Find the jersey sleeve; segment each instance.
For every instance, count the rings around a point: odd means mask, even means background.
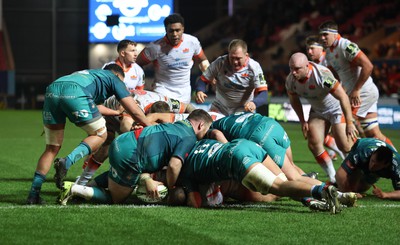
[[[259,63],[254,61],[252,67],[253,65],[254,75],[254,83],[256,91],[258,92],[266,90],[268,90],[268,87],[266,79],[265,79],[263,71]]]
[[[345,58],[350,62],[354,60],[360,52],[362,52],[356,43],[354,43],[349,41],[345,43],[343,51],[344,55]]]

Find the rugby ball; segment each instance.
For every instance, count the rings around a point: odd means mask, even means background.
[[[158,186],[159,198],[153,198],[147,195],[146,189],[145,185],[138,185],[138,186],[135,193],[137,198],[141,201],[147,203],[159,203],[165,199],[168,194],[168,188],[164,185],[160,185]]]

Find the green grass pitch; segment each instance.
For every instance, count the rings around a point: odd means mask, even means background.
[[[48,204],[43,206],[28,206],[24,205],[31,183],[36,163],[44,148],[44,141],[40,111],[0,111],[0,244],[205,244],[209,245],[214,244],[400,244],[400,202],[378,199],[368,192],[366,197],[358,201],[358,207],[345,209],[338,215],[310,211],[297,202],[284,198],[273,203],[253,204],[235,204],[213,209],[196,209],[180,207],[124,205],[111,206],[105,205],[71,205],[63,207],[54,204],[58,193],[53,181],[54,169],[50,170],[42,190],[42,195]],[[285,123],[283,125],[292,141],[292,148],[295,162],[306,171],[318,171],[320,179],[326,180],[326,176],[315,162],[307,147],[306,141],[302,137],[299,124]],[[68,123],[60,156],[65,156],[84,138],[84,132]],[[400,148],[400,135],[398,130],[382,130],[386,135],[390,137],[396,146]],[[72,179],[80,174],[82,162],[78,162],[68,173],[68,178]],[[382,179],[377,184],[385,191],[392,190],[391,181]],[[99,174],[108,167],[108,162],[99,171]],[[339,160],[335,162],[336,169],[341,164]]]

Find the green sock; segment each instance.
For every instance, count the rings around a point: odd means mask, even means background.
[[[85,156],[91,154],[91,149],[89,145],[84,142],[81,142],[66,158],[66,169],[68,169],[76,162]]]
[[[31,187],[29,194],[30,197],[38,196],[40,192],[42,185],[44,182],[46,178],[46,176],[36,171],[34,174],[34,175]]]
[[[105,204],[112,204],[112,199],[111,194],[107,191],[105,189],[96,187],[92,187],[94,192],[92,197],[91,200],[92,201],[96,203]]]

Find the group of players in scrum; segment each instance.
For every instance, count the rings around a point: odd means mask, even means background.
[[[168,203],[173,205],[185,203],[195,207],[221,204],[224,196],[244,201],[271,201],[280,196],[289,196],[300,200],[312,209],[329,210],[334,214],[341,210],[340,202],[347,206],[353,206],[357,198],[355,192],[364,192],[381,176],[391,178],[396,191],[399,186],[398,155],[394,148],[389,146],[390,141],[380,133],[376,118],[370,117],[369,108],[358,107],[360,92],[351,93],[350,100],[340,91],[341,85],[328,70],[306,59],[304,54],[296,53],[291,58],[289,64],[291,70],[286,83],[292,103],[296,101],[292,97],[303,96],[310,100],[314,99],[296,90],[297,86],[291,87],[291,83],[313,83],[307,88],[318,91],[321,86],[321,101],[332,95],[340,100],[340,105],[335,104],[334,113],[313,111],[306,123],[300,109],[293,104],[302,124],[302,129],[309,142],[310,149],[321,142],[314,142],[312,119],[319,119],[333,126],[341,122],[338,118],[347,119],[344,137],[354,143],[357,133],[349,117],[348,105],[354,103],[365,118],[360,120],[367,136],[386,139],[387,144],[383,141],[372,139],[361,139],[356,142],[344,162],[336,175],[336,183],[341,191],[355,191],[345,193],[337,191],[335,187],[305,176],[303,171],[294,164],[288,137],[282,127],[272,119],[253,112],[266,101],[266,82],[258,63],[248,57],[247,47],[243,41],[235,39],[229,44],[228,55],[220,57],[209,66],[202,51],[196,50],[203,73],[197,87],[196,100],[200,104],[205,101],[204,82],[215,83],[217,96],[212,105],[213,110],[223,112],[226,116],[213,122],[213,117],[201,110],[195,110],[189,103],[185,104],[158,94],[137,89],[132,93],[142,110],[151,112],[163,107],[170,112],[191,112],[186,119],[181,114],[149,113],[146,118],[126,104],[125,94],[107,100],[108,109],[99,109],[106,118],[107,139],[85,162],[84,171],[75,183],[63,181],[69,167],[90,149],[90,141],[83,142],[75,155],[69,159],[55,159],[56,174],[55,178],[57,186],[62,189],[59,202],[65,205],[72,195],[103,203],[123,203],[138,184],[145,185],[149,195],[155,198],[159,195],[156,186],[164,182],[169,188]],[[365,56],[354,43],[337,45],[344,40],[337,32],[337,26],[331,23],[320,27],[322,40],[331,39],[333,47],[343,47],[349,59],[364,60]],[[55,124],[51,114],[57,114],[50,107],[45,109],[44,118],[47,147],[39,162],[45,162],[53,144],[57,150],[50,155],[56,155],[60,146],[60,136],[50,124]],[[179,18],[177,22],[166,23],[167,34],[163,40],[171,43],[171,49],[182,48],[183,54],[191,49],[178,45],[182,41],[183,23]],[[29,205],[41,203],[40,189],[35,181],[42,182],[48,169],[43,170],[38,165],[28,200]],[[98,177],[90,185],[85,185],[109,153],[111,169]],[[136,122],[148,127],[131,131],[133,119],[125,115],[118,106],[118,99]],[[240,107],[244,114],[233,114],[231,100],[246,95],[246,99],[240,102]],[[138,59],[142,66],[156,55],[150,48]],[[158,172],[166,167],[165,178],[154,180],[149,173]],[[123,80],[124,72],[111,65],[112,74]],[[151,126],[155,122],[172,122],[179,118],[184,119],[173,124],[162,124]],[[90,123],[86,130],[89,134],[97,124]],[[317,154],[316,159],[326,160],[325,154]],[[377,195],[383,197],[385,193],[376,188]],[[116,132],[121,133],[129,131],[114,140]],[[345,118],[331,115],[340,114],[345,111]],[[48,100],[54,99],[54,90]],[[185,40],[191,40],[185,33]],[[323,136],[327,133],[323,127]],[[214,139],[202,139],[206,136]],[[358,154],[364,150],[363,155]]]

